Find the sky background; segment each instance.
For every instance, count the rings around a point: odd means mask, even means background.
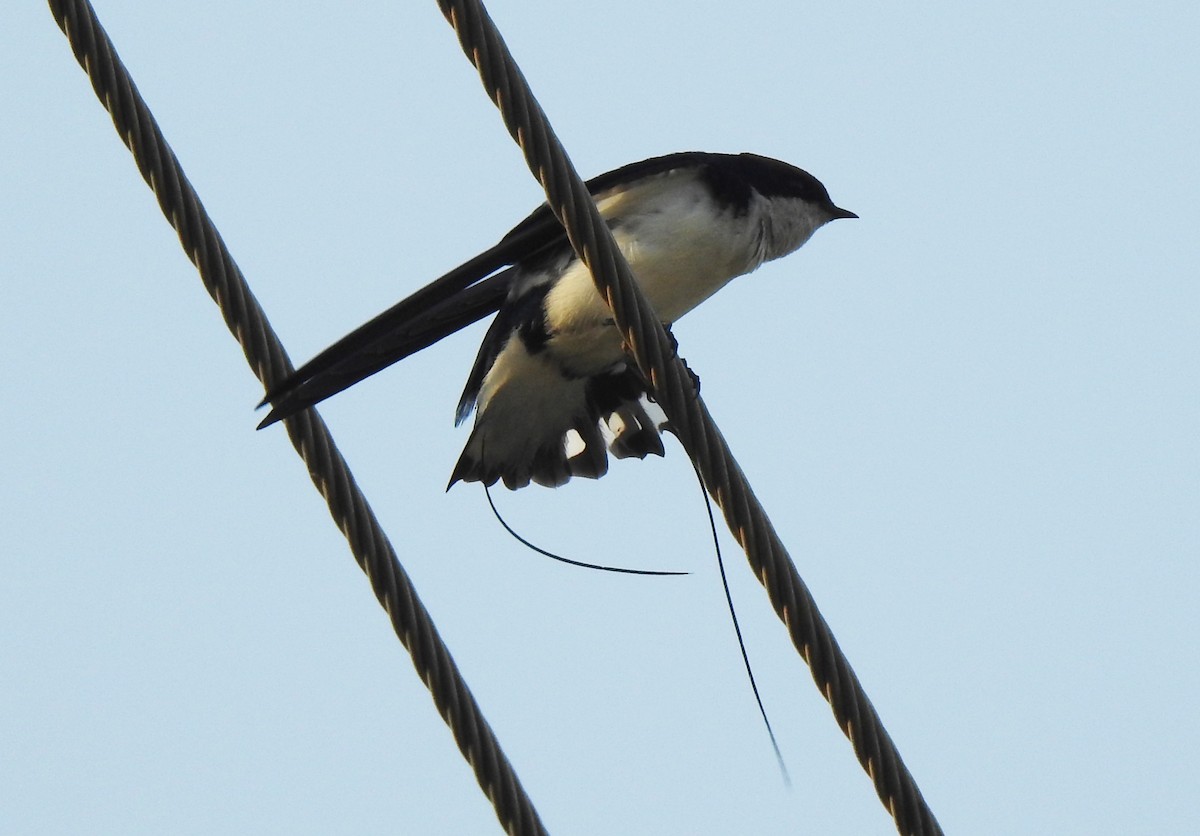
[[[801,252],[737,281],[674,329],[708,404],[946,831],[975,834],[1197,833],[1200,593],[1200,118],[1200,6],[1193,2],[688,3],[535,4],[495,0],[489,7],[577,166],[585,175],[677,150],[758,151],[807,168],[862,219],[823,228]],[[0,530],[0,831],[7,833],[493,833],[497,820],[280,429],[254,432],[261,392],[43,3],[7,3],[0,28],[0,252],[3,256]],[[699,489],[677,445],[662,460],[617,462],[603,480],[496,494],[507,520],[539,545],[580,560],[691,571],[686,578],[634,578],[567,568],[526,551],[500,530],[475,485],[442,491],[467,433],[451,421],[482,323],[325,404],[321,410],[550,831],[569,834],[892,833],[894,828],[736,546],[722,529],[733,592],[760,687],[795,785],[784,787],[747,685],[721,592]],[[435,4],[103,2],[97,11],[255,292],[297,362],[496,240],[542,198]]]

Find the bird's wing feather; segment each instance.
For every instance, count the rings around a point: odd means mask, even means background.
[[[324,351],[287,381],[291,385],[267,397],[274,407],[259,426],[264,427],[289,417],[335,394],[497,310],[506,296],[510,270],[506,270],[468,288],[417,315],[401,317],[374,333],[362,334],[363,330],[378,326],[378,320],[373,320]]]
[[[521,326],[536,327],[535,321],[542,316],[542,304],[548,285],[542,285],[539,292],[525,293],[516,300],[504,305],[490,325],[482,341],[456,410],[455,424],[459,425],[469,416],[479,395],[484,380],[507,341]]]
[[[274,401],[334,364],[351,352],[361,349],[399,325],[419,317],[486,277],[543,246],[562,234],[561,228],[543,205],[509,232],[499,243],[416,291],[337,342],[270,389],[260,405]]]

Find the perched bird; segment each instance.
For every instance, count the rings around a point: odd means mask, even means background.
[[[274,407],[259,428],[289,417],[486,316],[498,312],[484,338],[458,406],[456,425],[476,411],[475,425],[450,479],[522,488],[531,482],[558,487],[574,475],[598,478],[608,470],[607,450],[619,457],[664,454],[659,425],[646,414],[647,385],[623,351],[621,336],[586,267],[574,254],[559,223],[544,203],[494,246],[416,292],[331,346],[269,391],[261,404]],[[818,227],[834,219],[858,216],[833,204],[824,186],[809,173],[781,161],[757,155],[684,152],[636,162],[589,180],[588,188],[654,312],[669,326],[733,279],[801,247]]]

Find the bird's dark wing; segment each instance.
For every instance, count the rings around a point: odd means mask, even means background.
[[[268,391],[260,405],[271,404],[273,408],[258,428],[273,424],[319,402],[484,317],[497,311],[505,301],[514,270],[496,271],[515,262],[536,257],[541,251],[565,245],[564,231],[544,204],[505,236],[498,244],[429,284],[333,344]]]
[[[548,283],[537,286],[505,304],[491,324],[482,341],[456,410],[455,425],[459,425],[469,416],[476,402],[484,380],[509,338],[522,329],[529,331],[539,331],[545,336],[544,312],[542,306],[545,297],[550,287]],[[564,241],[563,248],[570,252]]]
[[[398,317],[386,323],[388,327],[363,335],[363,330],[381,326],[380,318],[373,320],[324,351],[287,380],[287,388],[272,392],[264,403],[269,401],[273,408],[258,428],[263,428],[312,406],[497,310],[507,296],[509,269],[459,292],[453,297],[410,318],[401,310]]]

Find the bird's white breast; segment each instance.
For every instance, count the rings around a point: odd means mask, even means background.
[[[613,227],[614,238],[629,264],[645,296],[663,322],[675,322],[734,278],[755,268],[763,261],[763,225],[714,203],[708,189],[688,170],[656,178],[598,201],[600,210]],[[589,270],[581,263],[574,260],[550,290],[545,301],[548,327],[556,354],[572,356],[572,366],[607,365],[620,357],[619,339],[611,328],[599,328],[611,322],[611,312],[597,293]],[[584,361],[584,355],[593,355],[595,363]]]
[[[766,198],[754,192],[747,207],[733,207],[715,202],[711,190],[694,169],[679,169],[600,195],[597,203],[646,298],[664,323],[675,322],[733,279],[799,248],[829,217],[826,211],[802,199]],[[561,275],[543,275],[530,283],[554,282],[545,299],[546,325],[551,337],[549,347],[567,372],[582,375],[595,374],[623,360],[619,336],[611,324],[611,312],[596,290],[590,272],[579,260],[571,260]]]

